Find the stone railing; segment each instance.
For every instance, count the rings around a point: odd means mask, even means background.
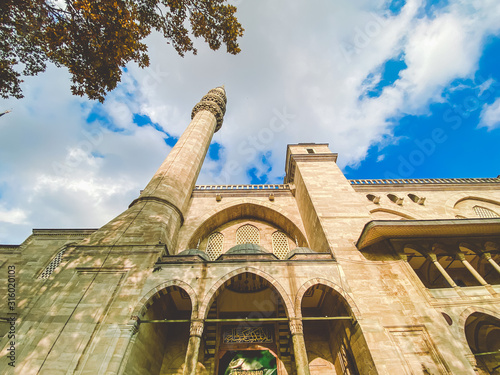
[[[351,185],[389,185],[412,184],[465,184],[488,183],[500,183],[500,178],[453,178],[449,179],[365,179],[349,180]]]
[[[255,184],[253,185],[196,185],[194,191],[208,191],[229,190],[290,190],[289,184]]]
[[[348,180],[351,185],[391,185],[414,184],[466,184],[489,183],[500,183],[500,178],[446,178],[442,179],[360,179]],[[290,188],[289,184],[250,184],[246,185],[196,185],[194,191],[208,191],[231,190],[289,190]]]

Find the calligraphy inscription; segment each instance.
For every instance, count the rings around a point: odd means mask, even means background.
[[[268,328],[264,327],[238,327],[236,328],[231,328],[224,330],[223,337],[223,343],[273,343],[272,331]]]

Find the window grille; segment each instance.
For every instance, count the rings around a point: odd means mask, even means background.
[[[58,267],[62,260],[62,257],[66,250],[66,248],[65,248],[58,252],[58,253],[45,269],[41,274],[38,279],[48,279],[55,269]]]
[[[211,260],[215,260],[222,254],[223,248],[224,236],[223,234],[219,232],[214,232],[216,233],[211,234],[208,240],[206,251],[207,254]]]
[[[500,217],[497,213],[487,208],[480,206],[474,206],[473,208],[477,216],[481,217],[482,218],[495,218]]]
[[[277,231],[272,234],[272,242],[273,254],[275,255],[280,259],[285,259],[290,250],[289,248],[289,244],[287,236],[282,232],[278,231]]]
[[[260,243],[260,236],[259,229],[252,225],[248,224],[242,226],[237,230],[236,235],[236,243],[237,245],[246,243],[250,243],[259,245]]]

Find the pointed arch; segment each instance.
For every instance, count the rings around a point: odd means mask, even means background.
[[[293,305],[288,293],[285,290],[281,284],[270,275],[256,268],[250,267],[243,267],[232,271],[220,278],[210,289],[206,294],[205,297],[199,307],[198,315],[201,319],[205,319],[209,311],[210,306],[224,288],[225,283],[237,275],[245,273],[251,273],[261,277],[267,281],[278,293],[284,304],[287,315],[290,318],[295,317]]]
[[[193,225],[193,230],[187,234],[188,241],[180,244],[180,248],[195,248],[199,238],[205,238],[223,224],[233,220],[249,218],[263,221],[272,224],[293,239],[297,239],[299,246],[310,247],[306,237],[302,223],[298,217],[296,221],[289,219],[295,215],[275,205],[253,199],[246,198],[244,201],[232,202],[222,205],[202,216],[200,221],[195,225]]]
[[[151,304],[154,297],[158,296],[172,286],[176,286],[184,290],[188,295],[190,297],[192,309],[192,319],[195,319],[198,315],[198,298],[193,288],[188,284],[181,280],[175,279],[164,282],[149,290],[141,299],[136,305],[133,311],[131,319],[136,320],[142,318]]]
[[[394,215],[399,217],[394,219],[402,219],[415,220],[418,218],[414,216],[413,216],[401,209],[399,210],[395,210],[384,208],[377,208],[370,211],[370,214],[381,213],[385,213]]]
[[[359,310],[351,296],[342,288],[338,285],[328,280],[320,278],[315,278],[308,281],[301,286],[298,291],[295,298],[295,316],[301,319],[302,315],[301,306],[304,295],[309,288],[313,286],[318,284],[327,286],[336,292],[346,301],[347,305],[351,310],[354,317],[358,320],[362,317]]]

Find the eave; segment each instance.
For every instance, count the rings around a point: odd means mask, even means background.
[[[374,220],[369,222],[365,225],[356,245],[359,250],[363,250],[372,245],[388,239],[413,239],[463,237],[471,236],[475,237],[496,236],[500,236],[500,218],[477,218],[473,219],[451,219],[429,220]]]

